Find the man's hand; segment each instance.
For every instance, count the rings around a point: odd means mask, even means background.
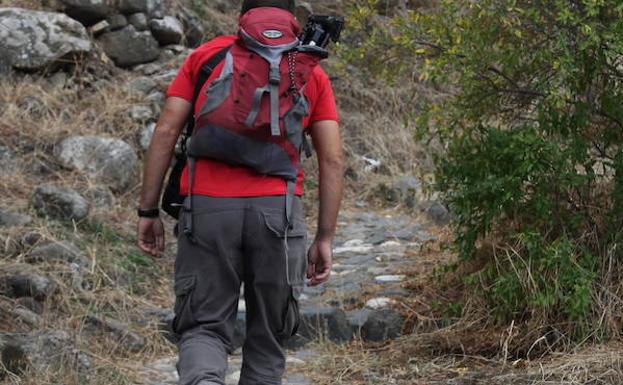
[[[329,120],[314,122],[311,127],[311,134],[318,158],[319,170],[319,209],[317,233],[314,242],[308,251],[308,264],[307,277],[311,280],[310,285],[314,286],[328,280],[332,266],[332,244],[335,232],[337,217],[342,196],[343,184],[343,172],[342,145],[338,122]]]
[[[139,206],[146,209],[158,207],[158,202],[164,177],[169,166],[177,140],[191,108],[191,104],[182,98],[170,97],[166,102],[162,113],[156,126],[144,163],[143,181]],[[139,249],[153,256],[159,256],[164,250],[164,227],[160,218],[139,218],[137,229],[137,238]]]
[[[308,252],[308,259],[307,278],[310,279],[310,285],[315,286],[327,281],[330,275],[332,267],[332,242],[320,240],[316,239],[312,244]]]
[[[138,234],[138,246],[142,251],[155,257],[159,257],[164,250],[165,241],[164,227],[161,218],[139,218],[137,234]]]

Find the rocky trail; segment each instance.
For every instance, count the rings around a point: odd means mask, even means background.
[[[355,336],[365,341],[382,341],[400,336],[404,320],[397,306],[404,297],[411,293],[400,285],[406,278],[403,272],[418,263],[418,251],[423,244],[436,239],[427,232],[427,225],[406,214],[384,214],[361,209],[344,211],[340,217],[334,252],[334,269],[331,279],[326,283],[317,287],[306,287],[300,300],[302,324],[297,334],[289,343],[287,363],[288,371],[283,384],[292,385],[313,384],[312,380],[299,371],[301,366],[318,358],[319,353],[311,342],[329,340],[339,344],[349,341]],[[139,376],[145,385],[175,385],[178,378],[175,367],[176,357],[172,356],[158,359],[145,365]],[[230,365],[225,384],[237,385],[242,358],[240,347],[230,358]],[[240,300],[237,335],[242,338],[244,327],[244,301]]]

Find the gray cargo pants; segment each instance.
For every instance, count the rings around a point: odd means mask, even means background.
[[[246,339],[243,346],[243,363],[239,385],[279,385],[285,368],[285,355],[281,344],[294,333],[299,321],[297,298],[303,289],[306,264],[306,230],[300,198],[296,198],[293,207],[291,225],[286,233],[285,196],[241,198],[222,198],[195,196],[193,200],[194,232],[196,243],[192,243],[181,231],[178,240],[178,254],[175,264],[175,317],[172,330],[178,335],[180,385],[223,384],[227,368],[227,355],[231,350],[241,284],[244,282],[244,294],[246,305]],[[180,228],[190,215],[181,211]]]

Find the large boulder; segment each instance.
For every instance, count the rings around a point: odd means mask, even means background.
[[[16,69],[29,71],[43,69],[91,50],[91,42],[84,27],[78,22],[63,14],[37,11],[15,8],[0,8],[0,59],[0,69],[12,67]]]
[[[42,214],[57,219],[81,220],[87,217],[89,210],[89,206],[87,201],[75,191],[70,189],[51,185],[41,185],[36,187],[31,200],[31,205]]]
[[[150,32],[145,31],[141,32],[137,31],[134,26],[129,25],[124,28],[102,34],[99,39],[103,46],[104,51],[115,63],[118,67],[130,67],[138,64],[150,62],[156,60],[159,55],[159,45]]]
[[[92,25],[99,21],[104,19],[112,13],[113,11],[109,0],[61,0],[64,7],[64,12],[69,16],[87,26]]]
[[[78,170],[107,185],[116,191],[125,191],[137,181],[137,170],[138,164],[137,157],[132,146],[122,140],[92,136],[73,136],[65,139],[57,145],[54,152],[57,160],[65,167]]]
[[[149,27],[153,35],[161,45],[178,44],[183,37],[184,33],[182,24],[175,18],[170,16],[166,16],[162,19],[154,19],[149,22]]]

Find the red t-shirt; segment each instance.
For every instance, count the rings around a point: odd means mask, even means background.
[[[249,168],[229,165],[218,161],[200,158],[197,162],[193,190],[193,194],[221,197],[241,197],[282,195],[286,194],[286,182],[281,178],[277,177],[260,175]],[[201,67],[210,57],[226,47],[233,44],[237,36],[233,35],[228,35],[216,38],[200,46],[191,53],[179,71],[177,76],[170,86],[167,93],[167,97],[179,97],[191,102],[198,76]],[[315,121],[330,120],[338,121],[338,115],[333,92],[329,78],[319,65],[317,66],[307,84],[304,93],[310,103],[310,115],[304,118],[303,124],[306,129]],[[188,194],[188,167],[183,172],[181,179],[181,194]],[[296,195],[302,195],[303,191],[302,187],[304,176],[300,170],[297,180]],[[219,63],[206,83],[207,84],[220,75],[223,63]],[[205,99],[205,94],[201,92],[195,106],[195,113],[198,113]]]

